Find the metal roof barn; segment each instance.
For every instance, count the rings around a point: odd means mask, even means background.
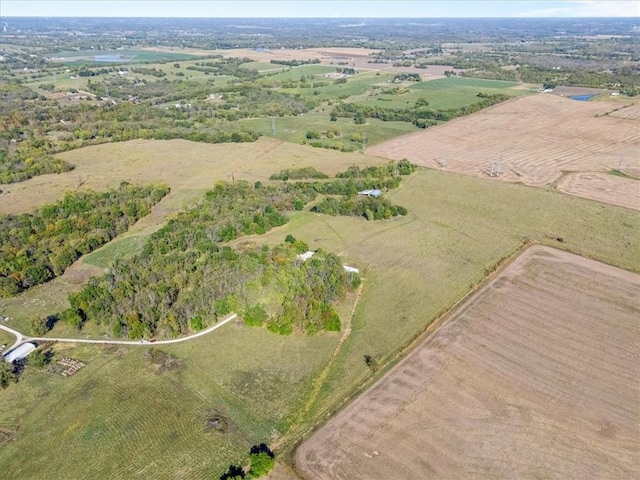
[[[4,356],[4,360],[9,363],[25,358],[33,351],[37,348],[33,343],[28,342],[23,344],[12,350],[5,355]]]

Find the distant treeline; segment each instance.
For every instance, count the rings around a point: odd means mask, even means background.
[[[295,66],[299,66],[307,64],[319,64],[321,63],[320,59],[297,60],[277,60],[273,59],[269,61],[272,64],[282,65],[294,67]]]
[[[81,191],[67,194],[57,203],[43,207],[30,214],[0,216],[0,297],[12,296],[28,288],[45,282],[61,274],[79,257],[102,246],[119,234],[125,232],[134,222],[148,214],[151,208],[170,191],[165,185],[137,186],[124,183],[118,189],[105,192]]]

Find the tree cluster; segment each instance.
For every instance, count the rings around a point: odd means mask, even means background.
[[[271,59],[270,62],[272,64],[283,65],[293,67],[308,64],[319,64],[321,63],[320,59],[316,59],[298,60],[295,59],[291,60],[281,60]]]
[[[398,161],[391,161],[384,165],[378,166],[372,166],[361,168],[356,165],[350,166],[346,171],[338,173],[335,177],[342,178],[382,178],[400,175],[406,176],[412,174],[418,166],[405,159]]]
[[[77,258],[98,248],[129,228],[131,224],[149,213],[151,208],[170,191],[165,185],[137,186],[124,183],[117,189],[105,192],[81,191],[66,194],[63,199],[54,204],[45,206],[30,214],[0,216],[0,296],[12,296],[32,286],[43,283],[63,273]]]
[[[394,75],[393,82],[408,81],[421,82],[421,78],[420,74],[416,73],[402,73]]]
[[[400,206],[391,204],[389,200],[382,198],[378,198],[363,196],[355,197],[343,197],[339,199],[334,197],[327,197],[315,205],[312,209],[313,212],[322,213],[331,215],[356,216],[363,217],[368,220],[374,220],[389,219],[398,215],[407,215],[407,208]]]
[[[314,167],[302,167],[304,168],[282,170],[277,174],[272,174],[269,178],[269,180],[281,180],[285,181],[289,180],[310,179],[324,179],[328,178],[328,175],[315,169]]]
[[[249,464],[246,469],[236,465],[231,465],[224,474],[220,476],[220,480],[245,480],[261,478],[269,474],[275,465],[275,455],[266,444],[262,443],[258,445],[255,445],[250,449]]]
[[[315,191],[285,184],[270,186],[250,186],[246,182],[219,183],[206,194],[201,204],[178,215],[152,236],[141,253],[125,260],[116,260],[107,275],[92,279],[84,289],[68,298],[72,308],[62,316],[78,317],[106,326],[116,335],[137,338],[156,336],[173,337],[203,328],[211,321],[232,311],[245,312],[251,324],[265,324],[269,330],[285,334],[297,331],[312,333],[322,330],[339,330],[340,322],[332,306],[333,302],[343,297],[354,282],[354,275],[346,273],[335,255],[320,251],[304,263],[296,257],[307,247],[301,242],[286,242],[273,248],[253,246],[234,248],[224,243],[247,234],[262,233],[287,221],[286,211],[294,209],[296,201],[306,203],[315,197]]]

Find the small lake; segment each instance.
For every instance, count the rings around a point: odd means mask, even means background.
[[[592,98],[598,95],[596,94],[586,94],[584,95],[579,95],[569,96],[569,98],[574,100],[581,101],[587,101]]]
[[[115,54],[113,55],[98,55],[94,57],[94,61],[99,62],[126,62],[130,60],[120,55]]]

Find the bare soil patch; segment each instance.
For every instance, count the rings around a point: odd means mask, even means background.
[[[619,177],[607,173],[589,172],[579,172],[568,174],[559,181],[557,186],[558,190],[570,194],[640,210],[640,181],[634,179]]]
[[[421,165],[434,168],[444,168],[450,171],[488,177],[492,166],[501,163],[501,175],[495,178],[503,181],[520,182],[534,186],[545,186],[557,181],[564,172],[605,172],[616,167],[622,160],[629,169],[640,168],[640,131],[635,121],[605,114],[621,107],[619,102],[581,102],[553,95],[541,94],[515,99],[466,117],[462,117],[440,126],[390,140],[368,149],[366,153],[398,159],[405,158]],[[609,203],[618,204],[615,196],[601,198]],[[625,112],[625,108],[614,113]]]
[[[618,108],[614,111],[610,112],[609,115],[620,118],[624,118],[634,120],[640,120],[640,104],[635,104],[633,105],[628,105]],[[638,126],[635,127],[638,128]]]
[[[640,275],[546,247],[530,247],[498,276],[459,308],[452,317],[377,383],[300,446],[295,456],[298,473],[305,479],[394,479],[439,478],[492,479],[503,478],[615,479],[640,477],[638,453],[640,446],[637,344],[640,340]]]

